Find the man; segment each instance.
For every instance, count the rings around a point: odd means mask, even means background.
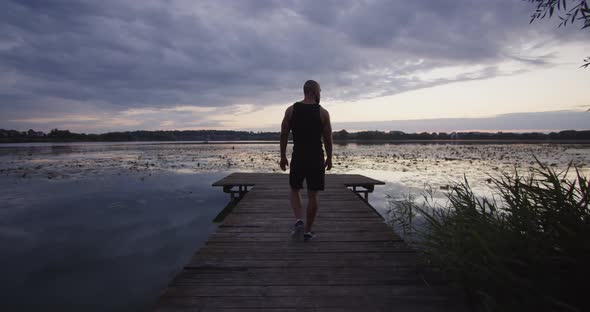
[[[318,208],[318,192],[324,190],[325,178],[325,170],[332,169],[332,130],[328,111],[319,105],[321,88],[317,81],[309,80],[304,84],[304,99],[288,107],[285,113],[281,128],[280,154],[281,153],[280,167],[284,172],[289,164],[286,155],[286,149],[290,130],[293,132],[293,151],[291,159],[289,176],[290,190],[290,201],[296,220],[291,234],[293,239],[301,239],[309,241],[315,238],[315,233],[311,231]],[[303,180],[306,180],[308,197],[308,202],[306,218],[306,222],[302,221],[304,214],[299,190],[303,187]],[[324,161],[324,152],[322,148],[322,137],[326,152],[326,158]]]

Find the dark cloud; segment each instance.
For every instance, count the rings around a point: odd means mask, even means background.
[[[231,104],[288,102],[300,96],[302,82],[311,77],[320,81],[328,99],[348,100],[387,95],[459,80],[478,79],[504,74],[496,65],[506,60],[517,60],[523,67],[543,65],[551,61],[551,55],[535,58],[519,54],[521,44],[533,41],[542,33],[551,37],[556,25],[547,23],[530,27],[527,19],[533,8],[527,2],[510,0],[494,1],[387,1],[160,1],[9,1],[0,4],[0,115],[25,117],[39,111],[60,114],[75,111],[113,111],[144,107],[168,107],[181,104],[204,106],[223,106]],[[483,69],[443,79],[427,80],[412,75],[433,67],[483,64]],[[560,40],[577,40],[576,35],[567,34]],[[60,105],[60,99],[70,104]]]

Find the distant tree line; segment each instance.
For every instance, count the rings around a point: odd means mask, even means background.
[[[54,129],[47,133],[33,130],[23,131],[0,129],[0,142],[100,142],[131,141],[278,141],[280,137],[280,132],[263,132],[220,130],[170,130],[109,132],[101,134],[94,134],[76,133],[65,130]],[[493,133],[489,132],[437,132],[407,133],[400,131],[369,131],[349,132],[344,129],[333,133],[334,141],[400,141],[443,140],[544,140],[590,140],[590,130],[581,131],[567,130],[558,132],[544,133],[535,132],[527,133],[497,132]]]
[[[82,141],[89,142],[112,141],[227,141],[250,140],[279,140],[281,135],[277,132],[263,132],[220,130],[187,130],[183,131],[173,130],[162,130],[148,131],[142,130],[118,132],[109,132],[101,134],[97,134],[75,133],[68,130],[52,129],[47,135],[41,131],[35,131],[31,129],[27,131],[23,131],[0,129],[0,142],[71,142]]]
[[[335,141],[365,140],[590,140],[590,130],[581,131],[569,130],[547,133],[534,132],[526,133],[500,132],[454,132],[450,133],[442,132],[438,132],[407,133],[400,131],[391,131],[387,132],[381,131],[363,131],[351,133],[344,130],[332,133]]]

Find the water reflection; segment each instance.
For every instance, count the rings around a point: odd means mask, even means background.
[[[101,176],[97,178],[74,181],[64,180],[23,179],[19,180],[0,179],[0,239],[2,246],[0,253],[0,274],[3,278],[2,289],[4,311],[21,310],[35,311],[40,309],[63,310],[125,311],[143,309],[154,301],[161,290],[215,228],[211,221],[227,201],[227,195],[218,190],[213,190],[210,184],[226,173],[177,174],[163,173],[140,180],[130,176]]]

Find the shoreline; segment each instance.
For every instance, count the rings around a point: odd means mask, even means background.
[[[484,144],[590,144],[590,140],[566,140],[544,139],[540,140],[526,139],[521,140],[515,139],[491,139],[487,140],[483,139],[443,139],[423,140],[410,139],[406,140],[333,140],[334,144],[345,145],[350,143],[361,144],[413,144],[411,143],[434,144],[467,143],[475,144],[479,143]],[[43,141],[0,142],[0,147],[23,146],[30,144],[33,146],[44,146],[67,145],[85,144],[108,145],[126,144],[133,145],[166,144],[201,144],[205,145],[209,144],[213,145],[220,144],[279,144],[280,140],[232,140],[186,141],[179,140],[173,141],[152,141],[154,140],[139,141],[135,140],[131,141],[69,141],[65,140],[61,141]],[[288,142],[292,145],[292,140]]]

